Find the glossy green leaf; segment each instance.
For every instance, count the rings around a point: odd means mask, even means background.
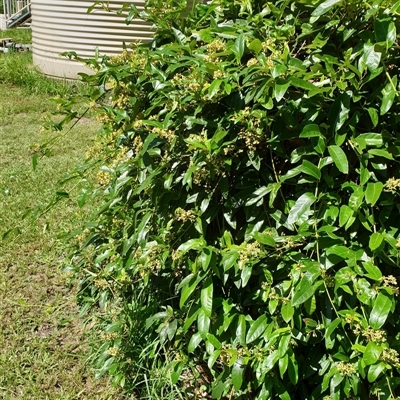
[[[291,320],[294,314],[294,309],[291,303],[292,302],[287,302],[283,304],[281,308],[281,313],[283,320],[287,323]]]
[[[281,379],[283,379],[283,377],[288,367],[289,362],[289,358],[288,354],[285,354],[283,357],[279,358],[279,362],[278,363],[279,367],[279,371]]]
[[[287,69],[286,65],[280,64],[275,64],[271,72],[272,77],[275,79],[282,75],[284,75],[287,71],[288,67]]]
[[[382,362],[380,362],[380,363],[372,365],[369,368],[367,377],[369,382],[375,382],[384,371],[385,371],[386,367],[384,363]]]
[[[304,173],[313,177],[318,180],[321,178],[321,172],[318,168],[317,166],[316,166],[312,163],[304,159],[301,166],[299,166],[300,171]]]
[[[374,183],[368,183],[365,194],[365,199],[367,203],[372,205],[373,206],[375,205],[379,198],[382,192],[383,188],[383,183],[381,182],[376,182]]]
[[[290,382],[294,385],[296,385],[298,381],[299,377],[298,370],[298,365],[296,360],[294,354],[290,356],[288,362],[288,374]]]
[[[245,346],[246,344],[246,320],[245,315],[241,314],[238,318],[236,333],[236,336],[241,346]]]
[[[373,251],[374,251],[379,248],[383,241],[384,237],[381,232],[375,232],[370,236],[369,243],[369,248]]]
[[[200,332],[195,332],[191,337],[188,346],[188,351],[189,353],[193,353],[202,341],[202,337]]]
[[[371,107],[367,109],[372,123],[374,128],[378,125],[379,119],[379,115],[376,109]]]
[[[242,358],[238,358],[235,362],[232,368],[232,375],[231,375],[234,388],[238,391],[241,387],[243,382],[243,378],[245,370],[245,365],[243,364],[243,360]]]
[[[388,295],[383,292],[380,292],[377,297],[374,301],[372,310],[370,315],[369,322],[370,326],[374,329],[380,329],[384,324],[390,312],[392,305],[392,299]]]
[[[379,67],[381,59],[381,52],[379,52],[375,51],[375,46],[372,44],[364,44],[364,61],[370,71],[374,71]]]
[[[393,45],[396,41],[396,27],[394,21],[390,18],[377,18],[374,22],[374,30],[377,43],[378,42],[385,42],[387,49]]]
[[[202,309],[204,310],[206,316],[210,318],[212,314],[213,300],[213,282],[211,277],[207,278],[203,285],[200,296]]]
[[[213,386],[212,393],[212,398],[215,399],[221,399],[225,390],[230,387],[230,382],[225,380],[223,381],[220,380],[216,382],[217,383]]]
[[[179,251],[186,252],[190,250],[203,248],[204,247],[206,246],[206,243],[203,238],[194,238],[196,239],[191,239],[184,243],[179,246],[178,249]]]
[[[198,283],[200,282],[201,278],[200,276],[196,276],[192,274],[191,274],[181,283],[182,287],[182,291],[180,301],[180,308],[182,308],[186,303],[186,302],[192,294],[196,288]]]
[[[246,338],[246,343],[248,344],[253,342],[261,336],[265,331],[267,327],[267,322],[266,315],[261,315],[258,319],[250,323],[250,327],[247,333]]]
[[[323,15],[333,8],[335,6],[342,2],[342,0],[325,0],[313,11],[311,15],[314,17],[318,17]]]
[[[330,107],[329,111],[328,120],[331,130],[336,133],[346,122],[349,115],[351,98],[349,93],[343,93],[338,96]]]
[[[242,34],[240,34],[237,38],[234,45],[234,51],[236,58],[238,64],[243,56],[245,47],[245,36]]]
[[[369,155],[375,155],[379,157],[382,157],[391,160],[393,160],[393,156],[392,154],[385,150],[379,149],[370,149],[368,152]]]
[[[312,296],[304,302],[304,308],[306,312],[308,315],[312,315],[315,311],[317,306],[315,296]]]
[[[290,81],[292,85],[298,88],[310,91],[320,91],[320,89],[318,87],[311,83],[306,80],[300,78],[294,77],[292,77]]]
[[[289,82],[285,80],[280,80],[278,79],[275,84],[274,91],[274,96],[277,102],[279,102],[284,96],[290,86],[290,82]]]
[[[372,263],[373,262],[368,261],[363,263],[363,266],[367,272],[366,276],[371,279],[378,281],[382,279],[382,273],[379,268]]]
[[[362,186],[360,186],[355,188],[349,199],[348,205],[352,210],[357,211],[358,211],[363,201],[364,197],[364,190]]]
[[[312,193],[304,193],[299,197],[294,205],[291,209],[288,216],[287,223],[289,224],[293,224],[300,220],[304,215],[306,213],[310,210],[311,205],[315,202],[316,198],[315,197]]]
[[[253,51],[257,54],[259,54],[262,50],[262,44],[260,40],[258,39],[254,39],[253,41],[248,44],[248,48]]]
[[[212,353],[209,357],[207,361],[207,366],[211,369],[212,369],[214,365],[219,358],[221,354],[221,350],[217,349],[212,352]]]
[[[366,133],[358,136],[357,135],[356,141],[360,140],[365,143],[366,146],[376,147],[380,147],[383,143],[382,134],[374,133]]]
[[[320,137],[323,135],[322,134],[318,125],[316,124],[307,124],[302,130],[300,134],[301,139],[302,138]]]
[[[363,356],[363,360],[366,365],[368,365],[375,364],[379,359],[382,352],[382,347],[373,342],[369,342],[366,347]]]
[[[307,276],[304,276],[301,280],[299,285],[296,287],[294,295],[292,299],[292,307],[296,307],[302,304],[312,296],[313,296],[315,292],[315,288]]]
[[[242,269],[241,273],[241,277],[242,287],[244,288],[248,283],[251,277],[252,273],[252,266],[248,265],[245,265]]]
[[[283,358],[286,354],[288,350],[291,338],[291,335],[289,334],[285,334],[287,335],[283,335],[280,339],[278,347],[278,352],[279,358]]]
[[[274,239],[271,235],[264,233],[257,232],[254,234],[254,238],[260,243],[271,247],[276,247],[276,243]]]
[[[210,318],[208,317],[203,309],[201,309],[198,315],[197,322],[198,327],[198,331],[202,334],[206,334],[209,332],[210,324]]]
[[[327,349],[332,349],[334,345],[335,339],[338,335],[334,333],[341,323],[341,322],[340,318],[336,318],[335,320],[330,323],[327,327],[325,331],[325,342]]]
[[[397,77],[395,76],[391,78],[391,82],[389,81],[386,85],[382,91],[382,101],[380,109],[380,113],[381,115],[385,115],[391,108],[394,102],[397,93],[396,89],[397,83]]]
[[[344,152],[339,146],[335,145],[331,145],[329,146],[328,147],[328,151],[334,162],[339,171],[345,174],[348,174],[349,168],[349,166],[346,154]]]
[[[250,206],[256,203],[265,196],[269,193],[271,192],[272,188],[269,184],[268,186],[263,186],[259,188],[252,194],[250,199],[246,201],[245,206]]]
[[[218,79],[212,82],[209,88],[208,93],[209,99],[212,99],[218,92],[222,82],[222,80],[218,80]]]
[[[390,9],[390,13],[392,14],[396,12],[400,7],[400,1],[398,1],[394,3]]]
[[[339,226],[342,227],[346,225],[349,221],[354,220],[354,212],[350,207],[346,205],[342,205],[340,208],[339,217]]]

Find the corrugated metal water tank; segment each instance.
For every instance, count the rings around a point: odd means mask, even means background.
[[[92,57],[98,47],[100,54],[112,55],[122,53],[122,42],[129,43],[136,40],[149,41],[152,34],[150,26],[142,20],[134,20],[128,27],[125,23],[124,16],[119,15],[95,8],[91,13],[87,13],[88,8],[93,5],[94,1],[60,0],[32,0],[32,39],[34,64],[47,75],[62,78],[75,79],[78,72],[88,72],[88,68],[77,62],[61,57],[59,53],[74,51],[81,57]],[[146,1],[124,1],[108,0],[109,8],[115,11],[121,8],[123,4],[133,3],[140,9]]]

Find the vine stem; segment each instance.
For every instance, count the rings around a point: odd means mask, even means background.
[[[325,281],[324,282],[324,286],[329,300],[335,313],[338,318],[342,321],[342,319],[338,313],[338,312],[335,305],[334,304]],[[344,332],[351,345],[353,345],[353,343],[345,329]]]
[[[395,399],[396,398],[392,390],[389,379],[388,378],[386,374],[386,379],[390,393],[393,399]]]
[[[397,97],[398,95],[399,97],[399,92],[398,92],[394,83],[389,73],[388,72],[386,64],[382,61],[382,64],[385,70],[385,74],[389,81]]]

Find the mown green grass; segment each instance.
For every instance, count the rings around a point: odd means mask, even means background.
[[[74,290],[66,285],[66,280],[61,271],[64,263],[63,247],[57,238],[77,223],[88,210],[79,208],[74,200],[64,201],[32,224],[29,219],[20,219],[27,209],[45,206],[58,188],[57,182],[82,159],[98,128],[98,124],[88,119],[79,124],[53,148],[51,154],[40,162],[35,172],[32,168],[32,148],[44,139],[40,130],[42,115],[54,108],[47,95],[31,92],[24,86],[19,88],[8,84],[0,84],[0,236],[11,228],[20,227],[20,236],[11,235],[0,243],[0,398],[5,400],[86,399],[122,399],[122,395],[106,380],[95,380],[93,372],[86,362],[86,349],[94,339],[78,318]],[[4,76],[0,71],[0,82]]]

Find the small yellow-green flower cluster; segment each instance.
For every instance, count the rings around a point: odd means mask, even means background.
[[[110,172],[101,170],[101,171],[98,172],[96,176],[97,182],[99,185],[104,186],[108,184],[109,184],[110,181],[112,176]]]
[[[241,130],[239,134],[239,136],[245,143],[245,145],[248,150],[253,152],[256,151],[259,146],[261,142],[261,137],[257,132],[245,130]]]
[[[290,236],[286,236],[284,239],[283,246],[288,249],[290,249],[298,246],[302,243],[299,242],[297,242]]]
[[[117,332],[101,332],[100,336],[103,341],[112,341],[118,338],[119,336]]]
[[[250,261],[258,260],[262,254],[262,251],[259,243],[257,242],[253,242],[251,243],[245,243],[245,246],[240,249],[239,252],[239,259],[242,264],[243,265],[249,262]]]
[[[161,262],[159,259],[160,254],[162,250],[158,245],[154,244],[150,246],[150,250],[146,255],[146,265],[147,269],[154,273],[155,272],[159,271],[161,268]]]
[[[389,276],[383,277],[383,286],[386,287],[390,288],[395,294],[399,294],[399,290],[396,278],[394,276],[390,275]]]
[[[117,347],[112,347],[107,350],[107,354],[111,356],[116,356],[118,354],[119,350]]]
[[[202,79],[201,75],[197,72],[193,72],[188,75],[184,75],[179,73],[174,76],[171,80],[172,83],[176,86],[182,89],[184,89],[191,93],[195,93],[200,91],[203,87],[202,82],[201,84]]]
[[[346,323],[351,324],[356,323],[358,324],[360,320],[357,316],[353,314],[348,313],[345,315],[345,319]],[[358,325],[358,329],[360,330],[361,329],[360,325]]]
[[[235,146],[233,145],[227,145],[223,150],[225,155],[229,155],[233,153],[234,153],[235,150]],[[243,149],[238,149],[238,153],[244,152],[243,151]]]
[[[388,363],[396,367],[399,367],[400,365],[399,355],[397,351],[393,349],[389,348],[384,348],[382,353],[381,358],[384,362]]]
[[[341,362],[336,363],[337,368],[339,373],[342,375],[349,376],[354,375],[357,371],[355,364],[351,363],[348,363],[340,361]]]
[[[229,365],[231,361],[232,357],[248,357],[252,355],[252,350],[243,347],[233,348],[231,344],[229,343],[225,343],[227,344],[223,344],[221,348],[221,352],[219,356],[219,362],[224,365]]]
[[[112,167],[113,168],[117,167],[119,164],[129,158],[128,151],[129,150],[125,147],[121,147],[123,148],[120,148],[115,157],[113,158]]]
[[[115,278],[115,281],[123,285],[123,284],[127,284],[127,283],[131,282],[131,278],[128,275],[125,270],[122,270],[120,274]]]
[[[214,40],[206,46],[208,54],[214,54],[222,52],[226,50],[226,43],[223,41],[219,39],[216,39]]]
[[[220,176],[225,174],[224,169],[224,160],[221,159],[214,155],[207,157],[207,164],[203,162],[203,165],[195,171],[193,173],[192,179],[195,184],[200,186],[203,185],[207,186],[209,179],[212,178],[211,173],[212,170],[213,176]]]
[[[335,287],[335,279],[334,277],[330,275],[326,275],[324,278],[324,279],[326,286],[326,287],[331,288]]]
[[[163,129],[156,127],[155,126],[152,130],[152,132],[162,138],[167,140],[168,143],[171,143],[175,137],[175,135],[173,131],[167,129]]]
[[[255,58],[250,58],[252,59],[248,60],[247,65],[246,63],[247,67],[249,67],[253,66],[258,65],[258,60]]]
[[[223,79],[225,77],[225,73],[222,71],[218,69],[213,72],[213,78],[216,79]]]
[[[236,123],[243,121],[243,120],[246,121],[251,117],[251,111],[250,107],[245,107],[245,108],[235,113],[230,119]]]
[[[110,287],[109,283],[104,278],[94,279],[94,286],[103,290],[104,290]]]
[[[175,249],[172,253],[171,257],[173,261],[177,261],[180,260],[183,254],[182,251],[176,250]]]
[[[133,53],[128,51],[127,49],[124,49],[120,54],[110,57],[108,61],[110,65],[121,65],[126,63],[130,61],[133,57]]]
[[[367,328],[363,330],[362,330],[361,334],[369,341],[376,342],[386,342],[386,332],[382,330],[376,330],[371,328]]]
[[[104,149],[102,145],[99,141],[96,141],[93,146],[89,148],[90,149],[86,151],[85,156],[86,158],[91,159],[95,159],[102,155],[104,153]]]
[[[264,53],[270,53],[266,60],[266,67],[270,69],[272,69],[273,68],[275,64],[273,60],[275,58],[279,58],[281,54],[281,52],[276,48],[276,44],[271,38],[267,38],[262,44],[262,48]]]
[[[386,181],[385,190],[385,191],[389,191],[394,192],[398,191],[400,188],[400,179],[390,178]]]
[[[275,50],[275,44],[273,40],[271,38],[267,38],[263,43],[262,41],[262,48],[264,52],[266,52],[271,51],[271,52]]]
[[[133,150],[135,155],[138,155],[142,149],[143,147],[143,142],[140,136],[135,136],[135,137],[132,143],[132,148]]]
[[[271,285],[271,284],[272,283],[268,282],[265,281],[261,283],[261,289],[265,291],[270,289]]]
[[[192,210],[187,210],[187,211],[181,208],[177,208],[175,211],[175,218],[177,221],[186,222],[188,221],[193,222],[196,220],[196,213]]]
[[[269,299],[272,300],[280,300],[281,298],[281,296],[277,293],[275,288],[272,288],[269,293],[268,296]]]

